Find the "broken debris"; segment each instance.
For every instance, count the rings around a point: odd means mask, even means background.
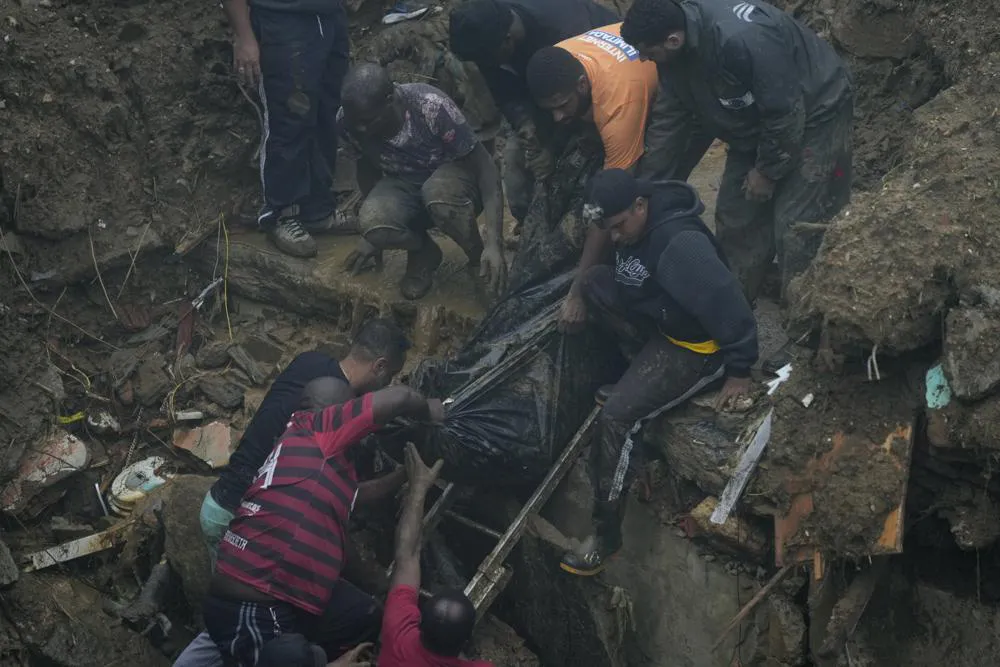
[[[220,368],[226,364],[229,360],[228,351],[232,344],[228,342],[213,342],[204,345],[200,348],[195,356],[198,367],[204,369],[215,369]]]
[[[154,456],[132,464],[124,469],[115,479],[112,484],[108,500],[112,511],[121,516],[126,516],[130,514],[135,504],[154,490],[164,485],[173,475],[163,470],[166,462],[162,457]]]
[[[82,538],[27,554],[24,558],[25,564],[23,571],[30,572],[46,568],[56,564],[95,554],[112,548],[123,542],[124,536],[123,527],[128,524],[119,524],[111,529]]]
[[[229,459],[238,444],[241,433],[235,430],[227,423],[219,421],[215,421],[204,426],[188,430],[182,429],[175,430],[173,437],[174,446],[194,454],[213,468],[219,468],[228,465]]]
[[[0,509],[12,513],[17,513],[24,509],[35,496],[69,476],[87,467],[90,460],[89,450],[81,440],[65,431],[57,429],[49,436],[27,450],[21,460],[18,473],[0,492]]]
[[[19,578],[20,573],[8,547],[1,539],[0,541],[0,589],[5,588],[17,582]]]
[[[198,380],[198,388],[212,401],[224,409],[231,410],[238,408],[242,405],[244,397],[244,388],[217,375],[204,376]]]
[[[228,349],[228,355],[235,365],[245,373],[252,384],[259,386],[263,385],[269,376],[240,345],[234,345]]]

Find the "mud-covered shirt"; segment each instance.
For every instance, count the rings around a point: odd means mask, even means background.
[[[363,157],[379,168],[384,175],[395,176],[413,182],[422,183],[440,166],[466,156],[475,149],[478,139],[459,108],[444,92],[426,83],[396,84],[396,94],[403,108],[404,121],[401,130],[390,139],[376,142],[355,136],[347,129],[342,108],[338,111],[337,121],[344,148],[353,159]]]

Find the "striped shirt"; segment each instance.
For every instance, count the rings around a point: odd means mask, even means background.
[[[294,413],[285,432],[266,461],[246,494],[220,545],[217,570],[224,574],[278,600],[284,601],[312,614],[322,614],[343,567],[345,531],[357,490],[356,470],[347,457],[347,450],[377,428],[373,419],[371,394],[340,405],[331,406],[317,412],[305,411]]]

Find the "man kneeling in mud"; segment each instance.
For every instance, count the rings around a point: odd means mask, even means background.
[[[350,71],[345,79],[338,122],[346,150],[358,160],[358,184],[365,198],[358,215],[363,238],[347,259],[347,268],[356,274],[372,264],[380,269],[384,249],[407,250],[407,267],[399,289],[404,299],[421,299],[431,288],[434,273],[442,261],[442,251],[427,232],[433,226],[452,238],[468,257],[470,269],[477,266],[493,292],[501,291],[507,274],[502,245],[503,201],[499,173],[490,154],[479,141],[456,104],[442,91],[425,83],[394,84],[385,69],[375,64],[361,64]],[[486,240],[482,240],[476,219],[480,212],[485,212]]]
[[[345,566],[348,518],[357,499],[358,487],[353,451],[364,437],[398,416],[439,422],[443,415],[440,401],[430,400],[402,385],[351,399],[349,386],[331,377],[312,381],[303,391],[304,400],[323,409],[297,411],[246,494],[220,545],[217,568],[204,603],[205,626],[227,664],[255,667],[264,644],[285,633],[298,633],[321,646],[328,656],[340,655],[347,648],[376,637],[382,616],[374,599],[341,578]]]
[[[716,406],[721,409],[750,390],[750,370],[758,355],[756,322],[750,307],[715,238],[699,219],[704,207],[694,189],[679,180],[654,183],[638,180],[620,168],[601,171],[592,179],[585,215],[609,235],[616,248],[615,265],[593,265],[580,280],[585,309],[627,347],[638,350],[622,378],[614,385],[599,389],[598,400],[604,404],[599,417],[599,441],[592,447],[590,468],[595,498],[593,517],[595,532],[584,541],[579,550],[565,554],[560,568],[586,577],[599,573],[622,545],[621,527],[625,505],[625,494],[634,477],[634,439],[643,421],[677,406],[725,378]]]

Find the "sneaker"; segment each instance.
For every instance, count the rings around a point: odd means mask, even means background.
[[[293,217],[280,217],[276,223],[267,230],[268,237],[275,246],[282,252],[291,256],[303,258],[311,258],[317,256],[317,246],[315,240],[303,227],[300,221]]]
[[[327,215],[316,219],[308,220],[304,219],[300,221],[303,228],[310,233],[319,234],[347,235],[360,233],[359,221],[357,216],[349,214],[341,210],[337,210]]]
[[[560,569],[578,576],[595,576],[605,569],[610,559],[620,551],[623,543],[621,530],[625,507],[624,498],[614,501],[596,501],[594,509],[595,532],[585,539],[577,550],[565,553],[560,563]]]
[[[388,25],[419,18],[427,14],[432,9],[428,6],[413,5],[405,2],[397,2],[389,12],[382,18],[382,23]]]

